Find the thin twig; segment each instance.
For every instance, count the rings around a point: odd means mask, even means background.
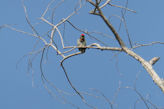
[[[136,13],[136,11],[129,9],[126,7],[115,5],[114,5],[110,3],[107,3],[111,6],[117,7],[123,9],[124,9],[131,12]]]
[[[67,56],[62,60],[60,65],[61,65],[62,68],[69,83],[72,88],[76,93],[78,95],[79,95],[83,102],[89,107],[94,109],[98,109],[97,108],[87,103],[87,102],[82,95],[73,85],[69,78],[66,70],[63,64],[64,61],[69,58],[73,56],[75,56],[81,54],[81,52],[78,52]]]
[[[47,45],[47,42],[45,41],[46,40],[41,37],[40,36],[39,34],[33,26],[30,21],[28,17],[27,10],[23,2],[23,6],[25,14],[26,20],[28,24],[31,28],[35,35],[35,37],[36,35],[38,39],[39,38],[41,40]]]
[[[52,87],[56,89],[56,91],[60,93],[62,91],[57,88],[56,88],[57,87],[53,85],[55,84],[53,84],[48,80],[46,78],[44,74],[42,65],[44,56],[44,52],[46,48],[46,45],[43,49],[40,62],[40,67],[42,82],[44,87],[48,92],[49,94],[57,99],[59,99],[57,95],[56,95],[49,89],[45,83],[45,80],[49,85],[54,86]],[[62,96],[62,98],[64,101],[65,102],[66,102],[72,106],[78,109],[81,109],[79,107],[72,103],[68,101]],[[65,104],[64,102],[63,104]]]
[[[55,9],[59,7],[64,1],[65,0],[61,0],[58,4],[56,4],[52,10],[51,21],[52,24],[54,24],[54,19],[55,13]]]
[[[131,48],[132,48],[132,43],[129,32],[128,31],[127,25],[125,17],[126,11],[127,10],[123,8],[121,11],[123,22],[125,27],[126,33],[127,34],[129,43]],[[125,6],[127,9],[128,4],[128,0],[127,1]]]
[[[47,6],[47,7],[44,12],[43,11],[42,17],[44,17],[49,9],[49,8],[51,5],[55,0],[51,0]]]
[[[107,0],[104,4],[100,6],[100,9],[106,6],[111,0]]]
[[[89,1],[92,5],[96,7],[99,13],[99,16],[102,18],[106,25],[107,25],[114,35],[120,46],[123,48],[125,47],[125,45],[118,33],[116,31],[112,24],[111,24],[103,14],[103,13],[100,8],[100,7],[96,5],[96,4],[91,1]]]
[[[80,29],[68,20],[66,20],[72,27],[80,32],[87,34],[88,36],[97,41],[106,46],[109,46],[106,44],[102,41],[95,37],[90,34],[90,32],[86,31]]]
[[[70,80],[66,71],[63,65],[64,60],[65,60],[73,56],[81,54],[81,52],[77,52],[77,53],[72,54],[65,57],[61,62],[61,64],[60,64],[63,70],[68,81],[70,85],[73,89],[80,97],[83,101],[84,99],[84,98],[80,93],[73,85]]]
[[[153,42],[145,44],[135,44],[137,45],[131,48],[133,49],[145,46],[149,46],[157,44],[164,44],[164,42],[156,41],[154,42]]]
[[[144,97],[143,97],[139,91],[138,92],[136,88],[128,87],[128,86],[124,88],[131,89],[136,92],[137,96],[138,95],[145,105],[147,109],[150,109]]]
[[[113,109],[113,104],[101,91],[97,89],[94,89],[92,88],[93,91],[97,91],[96,92],[101,94],[105,101],[108,101],[106,102],[110,105],[111,109]]]

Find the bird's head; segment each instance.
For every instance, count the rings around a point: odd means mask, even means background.
[[[82,34],[81,33],[80,40],[85,40],[85,36],[86,35]]]

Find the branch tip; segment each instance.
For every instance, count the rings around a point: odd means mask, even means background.
[[[161,58],[159,57],[154,57],[148,62],[152,65],[153,65]]]

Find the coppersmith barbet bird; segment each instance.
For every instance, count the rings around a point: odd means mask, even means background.
[[[86,45],[85,35],[83,34],[81,34],[80,39],[77,40],[77,46],[80,47],[85,47]],[[78,48],[81,53],[84,53],[86,49],[87,48]]]

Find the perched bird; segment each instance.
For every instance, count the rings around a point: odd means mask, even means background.
[[[77,40],[77,46],[80,47],[85,47],[86,45],[85,35],[83,34],[81,34],[80,39]],[[84,53],[86,49],[87,48],[78,48],[81,53]]]

